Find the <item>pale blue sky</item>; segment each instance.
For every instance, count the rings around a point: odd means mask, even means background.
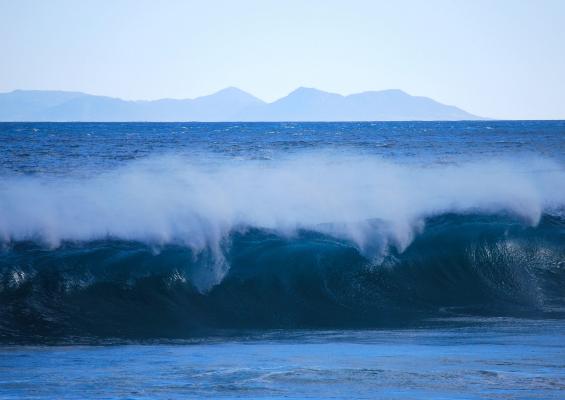
[[[0,92],[18,89],[49,89],[74,90],[129,99],[184,98],[208,94],[228,86],[236,86],[268,101],[281,97],[301,85],[344,94],[368,90],[399,88],[415,95],[424,95],[479,115],[500,118],[565,118],[565,0],[381,1],[268,1],[142,1],[138,0],[96,1],[52,1],[0,0]]]

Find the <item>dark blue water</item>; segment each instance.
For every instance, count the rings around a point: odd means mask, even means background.
[[[71,170],[87,168],[97,171],[118,166],[136,159],[158,154],[215,155],[231,158],[254,159],[270,159],[298,151],[328,149],[341,152],[345,150],[408,162],[431,161],[449,163],[469,159],[499,157],[503,155],[517,156],[534,154],[563,160],[565,152],[563,137],[565,130],[565,121],[479,121],[475,122],[386,122],[362,123],[105,123],[2,123],[0,133],[2,141],[2,173],[13,172],[23,174],[46,173],[67,173]]]
[[[560,398],[565,382],[565,121],[480,122],[336,123],[174,123],[168,124],[2,123],[0,131],[0,398],[188,398],[209,397],[294,398]]]

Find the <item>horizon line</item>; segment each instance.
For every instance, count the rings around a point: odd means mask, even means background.
[[[184,120],[164,121],[138,120],[110,121],[90,121],[74,120],[58,121],[52,120],[30,121],[19,120],[7,121],[0,121],[0,124],[173,124],[186,123],[190,124],[194,123],[203,124],[277,124],[285,123],[292,124],[316,124],[320,123],[329,124],[370,123],[384,124],[391,123],[445,123],[443,124],[468,122],[475,123],[518,122],[565,122],[565,118],[547,119],[509,119],[487,118],[479,119],[443,120],[420,120],[416,119],[412,120],[349,120],[345,121],[325,120],[304,120],[298,121],[294,120],[260,121],[248,121],[236,120],[214,121]]]

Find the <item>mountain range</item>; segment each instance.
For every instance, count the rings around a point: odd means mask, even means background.
[[[0,121],[52,121],[56,122],[71,121],[111,122],[116,121],[300,121],[390,121],[413,120],[474,120],[483,119],[453,106],[442,104],[430,98],[410,95],[400,90],[369,91],[345,96],[312,88],[301,87],[282,98],[270,103],[265,102],[252,95],[234,87],[229,87],[213,94],[192,99],[164,99],[149,101],[128,101],[116,98],[86,94],[81,92],[20,90],[0,94]]]

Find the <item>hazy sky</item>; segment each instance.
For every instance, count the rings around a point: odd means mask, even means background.
[[[142,1],[138,0],[96,1],[46,1],[0,0],[0,92],[18,89],[49,89],[74,90],[129,99],[184,98],[208,94],[228,86],[236,86],[268,101],[281,97],[301,85],[344,94],[368,90],[398,88],[415,95],[424,95],[479,115],[500,118],[565,118],[565,1],[526,0],[410,1],[306,1]]]

